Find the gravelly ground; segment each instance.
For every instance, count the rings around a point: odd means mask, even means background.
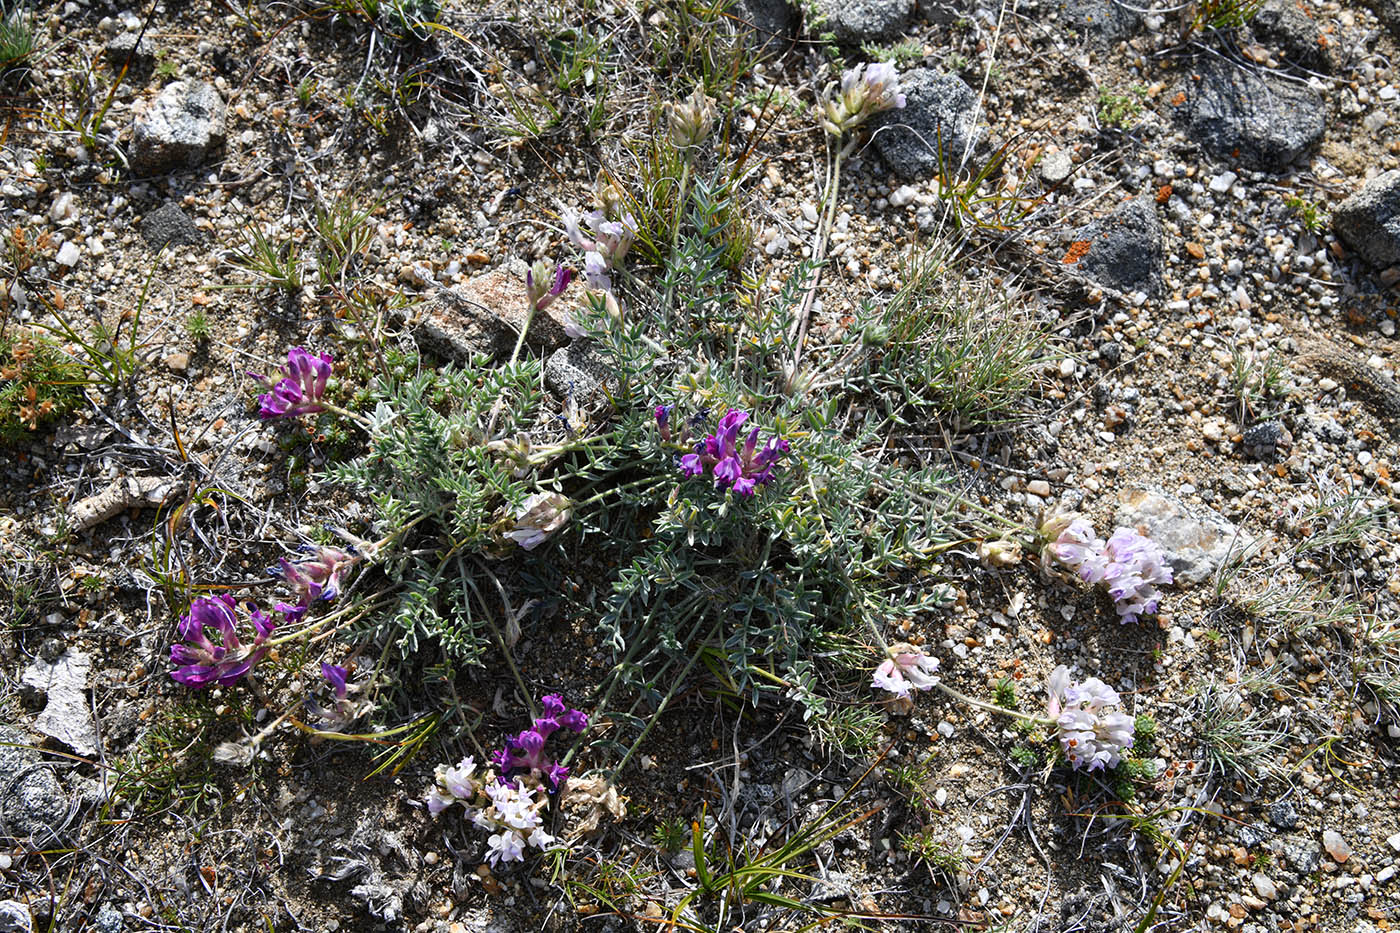
[[[983,150],[1008,147],[1000,185],[1032,209],[1013,229],[977,231],[964,246],[971,272],[1017,290],[1056,334],[1021,426],[999,433],[931,431],[924,455],[952,462],[985,507],[1028,522],[1054,503],[1082,510],[1101,528],[1140,517],[1141,490],[1161,497],[1196,579],[1171,588],[1156,621],[1120,628],[1105,598],[1044,575],[1032,559],[999,571],[953,552],[942,569],[961,582],[958,605],[911,639],[937,650],[950,684],[979,697],[1007,675],[1030,706],[1057,663],[1101,676],[1158,723],[1156,780],[1135,801],[1171,843],[1121,819],[1110,786],[1020,767],[1006,755],[1018,735],[993,717],[922,697],[912,715],[887,717],[885,757],[831,755],[783,708],[738,717],[696,688],[682,693],[619,786],[630,808],[578,849],[574,875],[613,892],[638,919],[603,918],[597,899],[547,883],[550,868],[479,874],[479,839],[430,820],[420,805],[434,759],[427,753],[395,777],[370,777],[368,755],[279,733],[257,775],[189,760],[248,730],[258,704],[225,696],[192,713],[165,676],[173,614],[152,571],[168,514],[133,496],[92,528],[64,527],[68,507],[125,476],[156,476],[178,490],[219,478],[214,507],[192,521],[218,545],[194,549],[202,576],[236,588],[253,583],[283,542],[332,519],[352,525],[368,511],[307,477],[337,450],[327,441],[294,452],[254,417],[250,371],[268,371],[288,344],[328,345],[346,313],[342,289],[310,282],[297,293],[257,287],[228,258],[252,224],[276,240],[306,241],[311,207],[344,193],[373,210],[371,244],[352,278],[368,302],[409,304],[560,248],[559,209],[588,203],[598,166],[628,172],[624,139],[646,127],[653,100],[688,91],[686,76],[659,68],[643,43],[670,7],[595,7],[578,14],[602,27],[621,75],[595,130],[577,102],[540,137],[511,136],[512,106],[543,78],[537,34],[568,11],[448,7],[431,42],[395,42],[357,17],[314,8],[170,5],[144,26],[153,57],[118,84],[90,148],[73,128],[107,101],[115,70],[101,52],[114,37],[142,31],[140,16],[94,2],[35,9],[41,49],[22,80],[11,72],[0,198],[35,250],[21,286],[76,315],[113,322],[139,303],[143,366],[135,394],[115,398],[95,388],[78,414],[5,454],[0,535],[13,597],[3,638],[5,719],[29,745],[45,696],[20,684],[23,670],[76,650],[94,659],[85,687],[99,726],[94,750],[49,742],[8,767],[15,799],[35,797],[41,819],[26,835],[7,808],[0,892],[24,905],[38,929],[616,929],[650,925],[687,885],[688,853],[665,858],[649,840],[657,821],[725,801],[743,834],[812,819],[861,777],[852,802],[882,810],[821,848],[805,896],[855,912],[918,915],[984,929],[1133,930],[1165,887],[1151,929],[1383,930],[1392,922],[1400,844],[1395,760],[1400,521],[1389,476],[1400,422],[1394,378],[1398,269],[1368,266],[1327,227],[1327,213],[1400,156],[1397,38],[1368,9],[1324,3],[1271,8],[1250,27],[1183,39],[1177,12],[1152,16],[1127,38],[1069,28],[1088,6],[928,4],[898,30],[913,66],[960,74],[982,99]],[[753,274],[778,284],[792,272],[816,230],[824,154],[808,110],[833,73],[817,27],[739,79],[737,131],[764,159],[752,182]],[[814,341],[843,327],[861,300],[888,300],[908,245],[948,233],[949,213],[935,180],[901,177],[873,146],[847,161]],[[1324,133],[1294,160],[1260,169],[1223,156],[1173,113],[1210,62],[1242,61],[1316,92],[1325,108]],[[193,168],[139,178],[121,164],[136,113],[173,80],[208,81],[228,107],[226,141]],[[149,748],[190,800],[136,799],[109,811],[101,766]],[[539,647],[536,677],[549,686],[596,678],[609,662],[587,630],[565,649]],[[1114,224],[1084,227],[1134,199],[1161,224],[1160,247],[1135,228],[1107,259]],[[510,718],[490,713],[505,677],[464,676],[462,700],[502,731]],[[899,837],[926,825],[950,858],[938,869],[913,859]],[[1268,742],[1223,762],[1221,723],[1242,721]],[[148,217],[169,203],[186,241],[156,252]],[[44,313],[11,290],[7,328]],[[757,101],[769,88],[793,104],[774,113]],[[740,929],[785,928],[754,912]],[[207,317],[207,337],[191,338],[190,316]],[[868,921],[922,929],[931,919]]]

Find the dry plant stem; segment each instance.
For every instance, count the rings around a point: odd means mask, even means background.
[[[795,322],[796,330],[793,354],[785,382],[785,391],[790,393],[795,385],[816,294],[819,287],[824,259],[839,199],[840,171],[843,158],[854,147],[855,139],[836,151],[828,178],[825,192],[827,197],[826,212],[818,229],[812,252],[812,260],[815,265],[811,282],[805,294]]]
[[[1052,726],[1056,724],[1051,719],[1001,707],[971,698],[954,689],[947,686],[940,680],[934,684],[937,689],[956,701],[972,707],[992,713],[1001,714],[1025,721],[1044,726]]]
[[[521,328],[510,358],[506,365],[511,366],[516,362],[525,343],[528,331],[538,310],[538,303],[530,300],[526,317]],[[495,428],[504,406],[504,398],[499,398],[492,409],[484,435],[488,440],[494,434]]]
[[[353,421],[358,424],[368,432],[371,427],[369,420],[360,414],[353,412],[331,403],[322,400],[315,402],[319,407],[327,411]]]

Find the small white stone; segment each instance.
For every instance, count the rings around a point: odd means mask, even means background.
[[[67,241],[60,248],[57,254],[56,259],[59,264],[69,268],[76,266],[81,257],[78,247],[71,241]]]
[[[942,807],[946,802],[948,796],[946,789],[938,788],[934,793],[934,799],[937,806]]]
[[[1390,847],[1400,853],[1400,832],[1398,832],[1387,838],[1387,842]]]
[[[937,731],[945,738],[952,738],[955,732],[955,728],[950,722],[942,721],[937,725]]]
[[[55,223],[61,223],[66,220],[76,212],[75,197],[69,192],[62,192],[55,197],[49,212],[50,220]]]
[[[903,207],[913,202],[918,192],[914,186],[910,185],[902,185],[890,194],[888,200],[890,205],[894,207]]]
[[[810,202],[804,202],[801,206],[801,210],[804,217],[808,222],[814,224],[818,222],[819,216],[818,211],[816,206]]]
[[[1231,188],[1238,179],[1238,175],[1231,171],[1226,171],[1214,177],[1211,181],[1209,185],[1210,190],[1215,193],[1225,193]]]
[[[1075,371],[1075,361],[1069,358],[1062,360],[1059,366],[1060,375],[1067,378],[1073,376]]]
[[[1051,489],[1049,483],[1044,480],[1032,480],[1026,485],[1027,492],[1040,497],[1044,499],[1049,497],[1051,493]]]
[[[1259,896],[1271,900],[1277,897],[1277,888],[1274,882],[1265,874],[1261,872],[1256,872],[1253,876],[1252,881],[1255,889]]]

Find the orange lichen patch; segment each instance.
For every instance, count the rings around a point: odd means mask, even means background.
[[[1186,95],[1184,91],[1179,91],[1171,100],[1170,103],[1173,106],[1180,106],[1186,102]]]
[[[1157,204],[1163,204],[1169,199],[1173,192],[1173,186],[1169,183],[1163,185],[1157,189],[1155,196],[1155,200]]]
[[[1062,260],[1062,264],[1074,264],[1080,261],[1087,253],[1090,247],[1090,241],[1086,240],[1072,242]]]

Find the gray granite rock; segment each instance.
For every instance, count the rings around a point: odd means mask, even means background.
[[[9,833],[21,838],[33,837],[46,842],[48,829],[62,824],[67,815],[70,804],[68,795],[52,768],[43,765],[41,755],[32,746],[29,737],[16,728],[0,724],[0,819]]]
[[[1319,842],[1297,835],[1280,838],[1275,844],[1275,849],[1292,869],[1300,874],[1306,875],[1318,870],[1322,862],[1323,850]]]
[[[915,6],[914,0],[813,0],[816,10],[824,20],[816,26],[817,31],[830,30],[839,43],[856,44],[894,39],[900,36],[912,18]]]
[[[1275,826],[1281,829],[1291,830],[1298,826],[1299,818],[1296,808],[1292,802],[1285,800],[1281,800],[1272,804],[1269,809],[1269,820]]]
[[[158,250],[168,245],[184,246],[200,244],[204,239],[203,234],[188,215],[175,203],[169,202],[144,216],[140,223],[139,228],[142,237],[153,250]]]
[[[1337,233],[1346,244],[1373,265],[1384,267],[1400,262],[1400,170],[1393,170],[1377,176],[1337,207],[1333,214],[1333,224]]]
[[[199,166],[214,149],[223,144],[225,136],[225,105],[217,90],[207,83],[177,81],[166,86],[135,122],[130,150],[131,167],[138,173],[147,175]]]
[[[751,30],[750,39],[754,46],[771,53],[778,53],[794,45],[801,30],[801,15],[787,0],[739,0],[734,9],[734,15],[740,19],[742,25]]]
[[[1095,282],[1123,292],[1141,291],[1155,298],[1164,292],[1163,227],[1154,203],[1149,197],[1141,197],[1125,203],[1109,214],[1071,232],[1069,245],[1062,264]]]
[[[905,178],[926,179],[940,174],[940,165],[946,166],[951,176],[980,141],[981,135],[976,122],[977,95],[961,79],[926,68],[917,68],[901,75],[900,84],[906,96],[906,107],[877,114],[870,122],[873,145],[894,172]]]
[[[572,398],[579,402],[584,402],[606,388],[610,391],[615,390],[616,384],[612,369],[604,358],[595,351],[588,340],[578,340],[554,352],[546,361],[544,377],[546,387],[559,398]]]
[[[1308,85],[1243,68],[1221,60],[1211,60],[1189,76],[1168,102],[1175,118],[1185,125],[1187,133],[1204,149],[1218,158],[1260,170],[1280,172],[1323,138],[1326,110],[1322,97]]]
[[[122,913],[109,903],[99,909],[93,920],[93,927],[94,933],[120,933],[124,928],[124,921]]]
[[[1400,0],[1362,0],[1363,4],[1372,10],[1372,11],[1393,36],[1400,40]]]
[[[1157,490],[1135,487],[1120,493],[1115,525],[1134,528],[1160,546],[1173,570],[1176,583],[1200,583],[1210,578],[1234,548],[1238,553],[1249,544],[1249,539],[1219,513],[1203,506],[1188,505]]]

